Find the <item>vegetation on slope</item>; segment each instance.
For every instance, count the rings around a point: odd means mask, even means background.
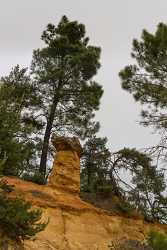
[[[0,229],[2,233],[1,235],[10,239],[22,243],[25,239],[29,239],[34,236],[39,232],[43,230],[44,230],[48,223],[42,223],[41,220],[42,215],[42,211],[38,209],[34,210],[32,208],[31,204],[19,198],[13,198],[9,197],[9,193],[13,190],[14,187],[5,182],[1,180],[0,183]]]

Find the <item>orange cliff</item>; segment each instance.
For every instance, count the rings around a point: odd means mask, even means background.
[[[33,206],[42,208],[43,212],[43,219],[45,222],[49,218],[49,223],[45,230],[36,235],[35,239],[31,240],[25,241],[25,250],[32,250],[34,249],[43,250],[109,250],[108,245],[112,242],[117,242],[128,239],[134,239],[143,241],[148,232],[152,229],[163,231],[167,231],[167,227],[157,224],[149,224],[138,218],[126,218],[95,207],[81,200],[79,196],[80,186],[80,157],[82,153],[82,148],[77,138],[53,137],[52,142],[56,149],[56,155],[53,165],[53,169],[47,185],[43,186],[28,182],[16,178],[4,177],[10,184],[15,185],[15,189],[12,193],[12,195],[22,197],[33,204]]]

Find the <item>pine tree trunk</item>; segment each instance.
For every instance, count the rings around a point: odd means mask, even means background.
[[[91,181],[92,177],[91,179],[92,175],[91,163],[88,163],[87,170],[87,187],[90,192],[91,190],[91,183],[92,179]]]
[[[45,131],[44,139],[43,144],[41,157],[40,162],[39,172],[41,173],[44,178],[46,174],[46,167],[47,159],[49,144],[50,137],[53,124],[54,118],[55,113],[58,102],[58,100],[57,96],[54,96],[54,98],[51,108],[49,116],[47,120],[47,125]]]
[[[120,191],[116,181],[114,177],[112,172],[110,172],[110,179],[113,191],[114,195],[118,196],[120,199],[122,196],[121,191]]]

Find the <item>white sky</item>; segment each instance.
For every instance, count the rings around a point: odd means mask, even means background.
[[[102,48],[101,62],[102,66],[95,79],[104,87],[104,95],[102,99],[100,111],[96,115],[101,124],[101,130],[100,135],[108,138],[110,147],[113,151],[126,146],[140,148],[156,143],[159,137],[151,134],[151,130],[143,127],[137,124],[139,120],[140,106],[134,102],[132,96],[121,89],[118,73],[124,66],[131,62],[130,54],[131,50],[132,39],[140,37],[143,27],[152,32],[155,30],[158,23],[163,22],[167,23],[167,1],[163,0],[142,0],[138,1],[134,0],[107,0],[103,1],[97,0],[73,0],[69,1],[65,0],[28,0],[30,1],[19,0],[11,1],[7,0],[1,1],[0,20],[0,53],[1,57],[0,66],[0,75],[2,76],[9,73],[11,68],[17,64],[24,66],[29,66],[33,50],[41,46],[40,36],[48,23],[58,23],[62,15],[67,15],[70,20],[77,20],[86,25],[87,34],[90,38],[90,43]]]

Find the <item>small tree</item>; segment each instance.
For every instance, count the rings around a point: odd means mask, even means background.
[[[112,155],[108,148],[107,147],[107,138],[102,138],[94,136],[93,136],[87,140],[83,147],[84,149],[83,153],[83,157],[81,159],[81,183],[83,190],[86,190],[90,192],[96,192],[109,193],[121,197],[121,191],[114,174],[114,168],[112,160]]]
[[[19,242],[21,242],[32,237],[45,228],[48,223],[42,223],[40,222],[42,214],[42,211],[38,209],[39,210],[32,210],[31,205],[31,204],[24,201],[19,198],[9,198],[7,194],[13,190],[13,186],[8,185],[6,182],[1,181],[0,184],[0,228],[4,235],[10,238]]]
[[[167,206],[167,198],[163,194],[166,188],[165,180],[163,172],[157,169],[157,167],[152,165],[152,161],[151,158],[135,149],[124,148],[123,150],[118,151],[115,155],[115,160],[113,164],[114,170],[116,174],[115,178],[118,178],[118,181],[123,188],[126,192],[126,198],[133,206],[144,214],[147,219],[156,220],[162,222],[167,222],[167,214],[166,210]],[[121,180],[118,170],[123,169],[130,171],[128,172],[132,177],[128,184],[127,182]]]
[[[82,189],[91,192],[96,192],[101,190],[104,189],[107,184],[107,172],[109,164],[110,154],[110,153],[106,146],[107,140],[106,138],[99,138],[95,136],[92,136],[94,137],[88,139],[84,145],[83,148],[83,155],[81,161],[81,170],[82,168],[81,175],[81,181]],[[109,187],[109,182],[108,185]]]

